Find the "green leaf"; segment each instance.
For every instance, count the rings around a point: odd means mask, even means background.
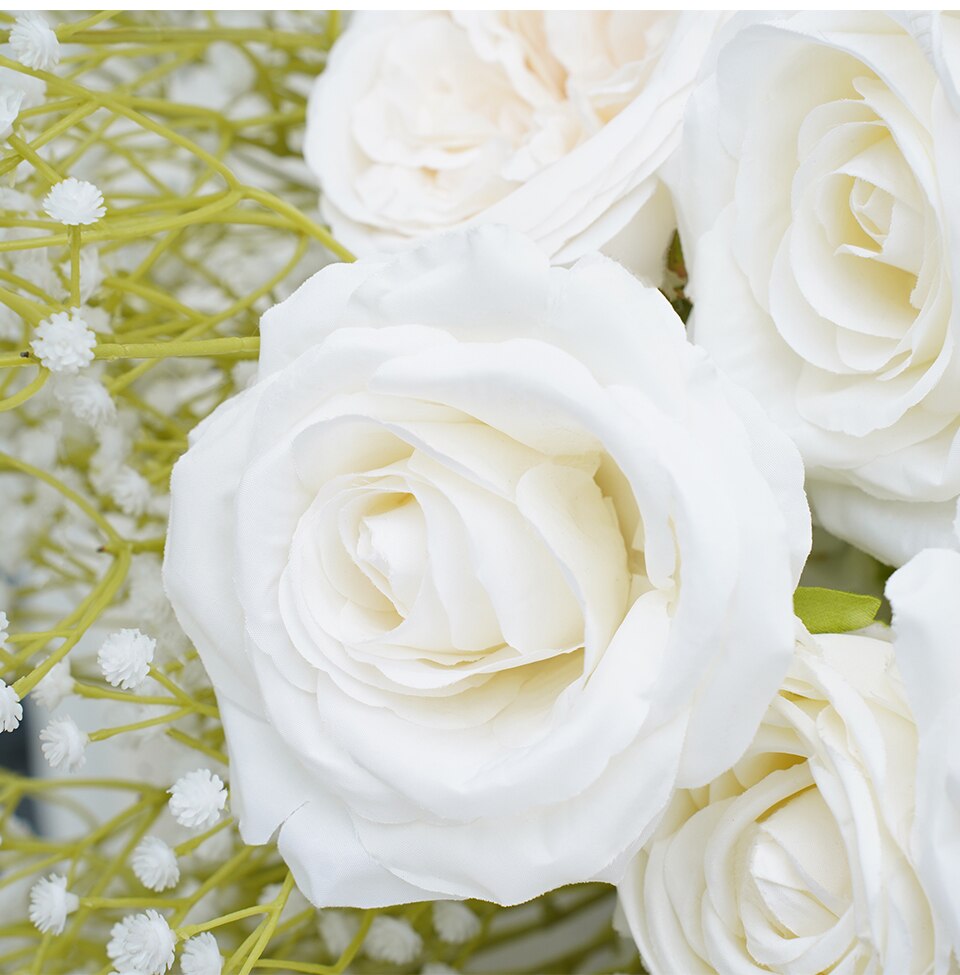
[[[867,626],[874,621],[881,604],[881,599],[877,597],[817,587],[799,587],[794,594],[794,611],[811,633],[841,633],[859,629]]]

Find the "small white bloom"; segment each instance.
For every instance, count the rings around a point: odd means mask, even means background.
[[[0,647],[4,644],[9,632],[9,621],[5,611],[0,611]]]
[[[112,937],[107,947],[107,954],[118,966],[119,970],[134,969],[147,975],[160,975],[171,968],[174,962],[176,937],[163,916],[155,910],[149,909],[144,913],[128,916],[113,926],[111,933]]]
[[[79,897],[67,890],[67,881],[65,876],[53,874],[38,881],[30,891],[29,919],[41,933],[61,934],[64,928],[67,916],[75,911],[79,905]]]
[[[106,638],[98,653],[98,662],[105,678],[112,686],[118,686],[126,690],[138,688],[148,676],[149,666],[153,659],[157,641],[143,633],[138,629],[122,629]]]
[[[36,327],[35,337],[30,344],[34,353],[45,367],[53,372],[74,374],[91,362],[94,357],[93,349],[96,344],[96,336],[76,311],[55,313]]]
[[[418,956],[422,949],[422,938],[406,920],[387,916],[378,916],[373,921],[364,942],[364,953],[373,960],[389,962],[398,965],[408,964]]]
[[[57,401],[68,411],[84,423],[96,427],[112,420],[116,415],[116,408],[113,400],[106,388],[100,380],[86,375],[59,377],[53,389]]]
[[[12,686],[8,685],[0,678],[0,731],[12,732],[18,728],[23,716],[23,712],[19,696]]]
[[[155,836],[147,836],[142,839],[132,854],[131,865],[136,876],[144,886],[153,891],[159,892],[176,886],[181,876],[176,855],[166,842]]]
[[[67,226],[87,225],[95,223],[103,217],[106,211],[102,194],[97,186],[85,180],[79,180],[74,177],[68,177],[53,186],[43,200],[43,209],[51,218]]]
[[[13,87],[5,87],[0,90],[0,138],[4,139],[11,134],[13,125],[19,114],[24,98],[24,90]]]
[[[450,944],[461,944],[468,941],[479,933],[481,927],[479,918],[465,904],[455,901],[436,901],[433,906],[433,926],[441,940]]]
[[[222,780],[208,769],[203,768],[184,774],[168,791],[171,796],[169,803],[170,810],[177,822],[186,827],[197,829],[207,829],[215,825],[226,803],[227,795]]]
[[[359,930],[360,922],[356,915],[346,911],[331,909],[320,911],[317,924],[320,935],[330,954],[335,957],[341,956],[351,943]]]
[[[143,514],[149,503],[151,496],[151,488],[149,482],[139,473],[127,465],[122,465],[109,481],[109,492],[111,497],[122,511],[129,516],[135,517]]]
[[[52,719],[40,733],[41,749],[45,759],[52,768],[73,772],[85,765],[85,748],[89,741],[88,737],[76,724],[70,715]]]
[[[222,968],[222,958],[217,941],[213,934],[206,932],[188,940],[184,945],[181,955],[181,970],[184,975],[220,975]]]
[[[41,13],[34,11],[28,11],[17,17],[9,36],[10,46],[16,60],[27,67],[39,70],[48,70],[59,63],[61,54],[59,42],[55,33]]]
[[[54,665],[51,669],[40,681],[31,693],[31,700],[48,710],[53,710],[67,697],[73,692],[74,686],[69,660],[65,659]]]

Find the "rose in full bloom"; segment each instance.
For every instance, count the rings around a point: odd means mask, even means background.
[[[412,13],[357,14],[337,43],[311,95],[304,150],[306,159],[320,181],[325,215],[339,239],[358,254],[397,247],[412,239],[475,222],[502,223],[527,233],[561,264],[601,247],[656,283],[662,277],[664,252],[675,224],[670,198],[656,174],[678,144],[684,103],[719,17],[712,13],[638,12],[432,11]]]
[[[919,681],[912,689],[899,633],[892,646],[886,628],[875,626],[875,632],[801,638],[790,674],[749,749],[731,769],[704,788],[678,792],[655,835],[638,856],[619,888],[623,912],[651,975],[726,973],[922,973],[942,975],[959,972],[949,941],[957,926],[958,817],[956,807],[944,816],[944,771],[951,762],[956,783],[958,618],[955,588],[950,599],[954,627],[910,650],[919,669],[952,678],[952,688]],[[931,601],[906,592],[893,578],[889,589],[896,611],[912,618]],[[940,821],[935,833],[929,832],[928,812]],[[933,584],[938,596],[945,596],[929,575],[919,588]],[[953,585],[960,585],[960,570],[954,562]],[[937,869],[943,886],[934,887]]]
[[[953,528],[960,486],[960,105],[956,85],[960,34],[955,17],[924,14],[900,21],[884,13],[803,13],[753,24],[735,18],[728,26],[734,33],[688,104],[677,198],[693,303],[692,334],[733,378],[751,389],[797,443],[805,460],[812,511],[828,530],[896,566],[926,546],[955,546]]]
[[[439,237],[393,257],[329,266],[263,317],[259,378],[200,424],[173,475],[164,581],[178,617],[197,647],[217,691],[229,749],[231,800],[247,842],[263,843],[279,828],[279,847],[304,893],[316,904],[365,906],[444,897],[520,902],[566,882],[618,877],[667,802],[673,783],[701,784],[724,770],[746,747],[789,663],[793,642],[792,592],[810,540],[799,456],[787,438],[690,343],[666,299],[605,257],[586,257],[569,270],[552,267],[536,245],[506,228],[484,227]]]

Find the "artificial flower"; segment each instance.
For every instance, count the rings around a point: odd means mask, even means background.
[[[587,257],[568,270],[553,268],[536,245],[506,228],[484,227],[441,237],[391,258],[326,267],[262,319],[259,379],[193,431],[191,446],[174,469],[163,578],[177,617],[196,645],[217,691],[229,751],[233,802],[246,841],[261,844],[274,834],[301,890],[314,904],[364,906],[446,897],[518,902],[563,883],[617,877],[660,815],[674,783],[698,785],[723,771],[746,747],[789,663],[793,642],[792,593],[810,541],[798,456],[784,436],[686,340],[681,322],[664,298],[605,257]]]
[[[960,282],[957,242],[960,238],[960,102],[956,94],[956,33],[946,15],[824,11],[760,17],[744,14],[727,25],[732,34],[689,103],[681,155],[683,175],[676,191],[693,303],[692,334],[735,380],[752,390],[770,414],[795,439],[804,458],[813,514],[830,531],[891,565],[899,565],[925,546],[956,546],[953,528],[960,491]]]

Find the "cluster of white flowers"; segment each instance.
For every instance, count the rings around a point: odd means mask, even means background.
[[[141,840],[131,856],[131,866],[136,876],[148,889],[159,892],[176,886],[180,878],[180,870],[175,852],[161,838],[154,836],[149,836]]]
[[[156,648],[156,641],[139,630],[126,628],[113,633],[103,642],[98,653],[97,659],[104,677],[112,686],[118,686],[126,690],[137,690],[147,678]]]
[[[67,878],[61,875],[54,874],[38,881],[30,891],[29,918],[41,933],[60,934],[63,930],[68,916],[79,908],[79,898],[67,889]]]
[[[13,687],[8,685],[4,680],[0,679],[0,730],[10,732],[17,729],[23,717],[23,710],[19,696]]]
[[[17,17],[10,31],[9,40],[10,46],[15,58],[27,67],[43,71],[48,70],[59,63],[61,56],[60,44],[55,33],[41,13],[34,11],[29,11]]]
[[[96,336],[77,311],[56,313],[39,323],[30,344],[33,351],[44,367],[55,373],[75,374],[93,361]]]
[[[208,829],[216,824],[226,804],[227,792],[220,777],[205,768],[189,772],[176,781],[172,787],[168,790],[170,794],[169,807],[172,814],[179,824],[188,828],[198,830]]]
[[[43,208],[50,217],[58,222],[67,226],[89,225],[100,220],[106,212],[101,191],[97,186],[89,182],[73,177],[69,177],[53,185],[43,202]]]
[[[163,916],[157,910],[149,909],[144,913],[128,916],[113,926],[107,949],[108,957],[123,971],[134,971],[147,975],[161,975],[173,966],[175,955],[176,936]]]
[[[69,772],[77,771],[85,764],[86,758],[85,750],[89,740],[87,734],[81,730],[70,716],[53,718],[40,733],[41,749],[44,757],[52,768]]]
[[[205,932],[190,939],[184,944],[180,958],[181,972],[185,975],[221,975],[223,962],[218,943],[214,935],[209,932]]]

